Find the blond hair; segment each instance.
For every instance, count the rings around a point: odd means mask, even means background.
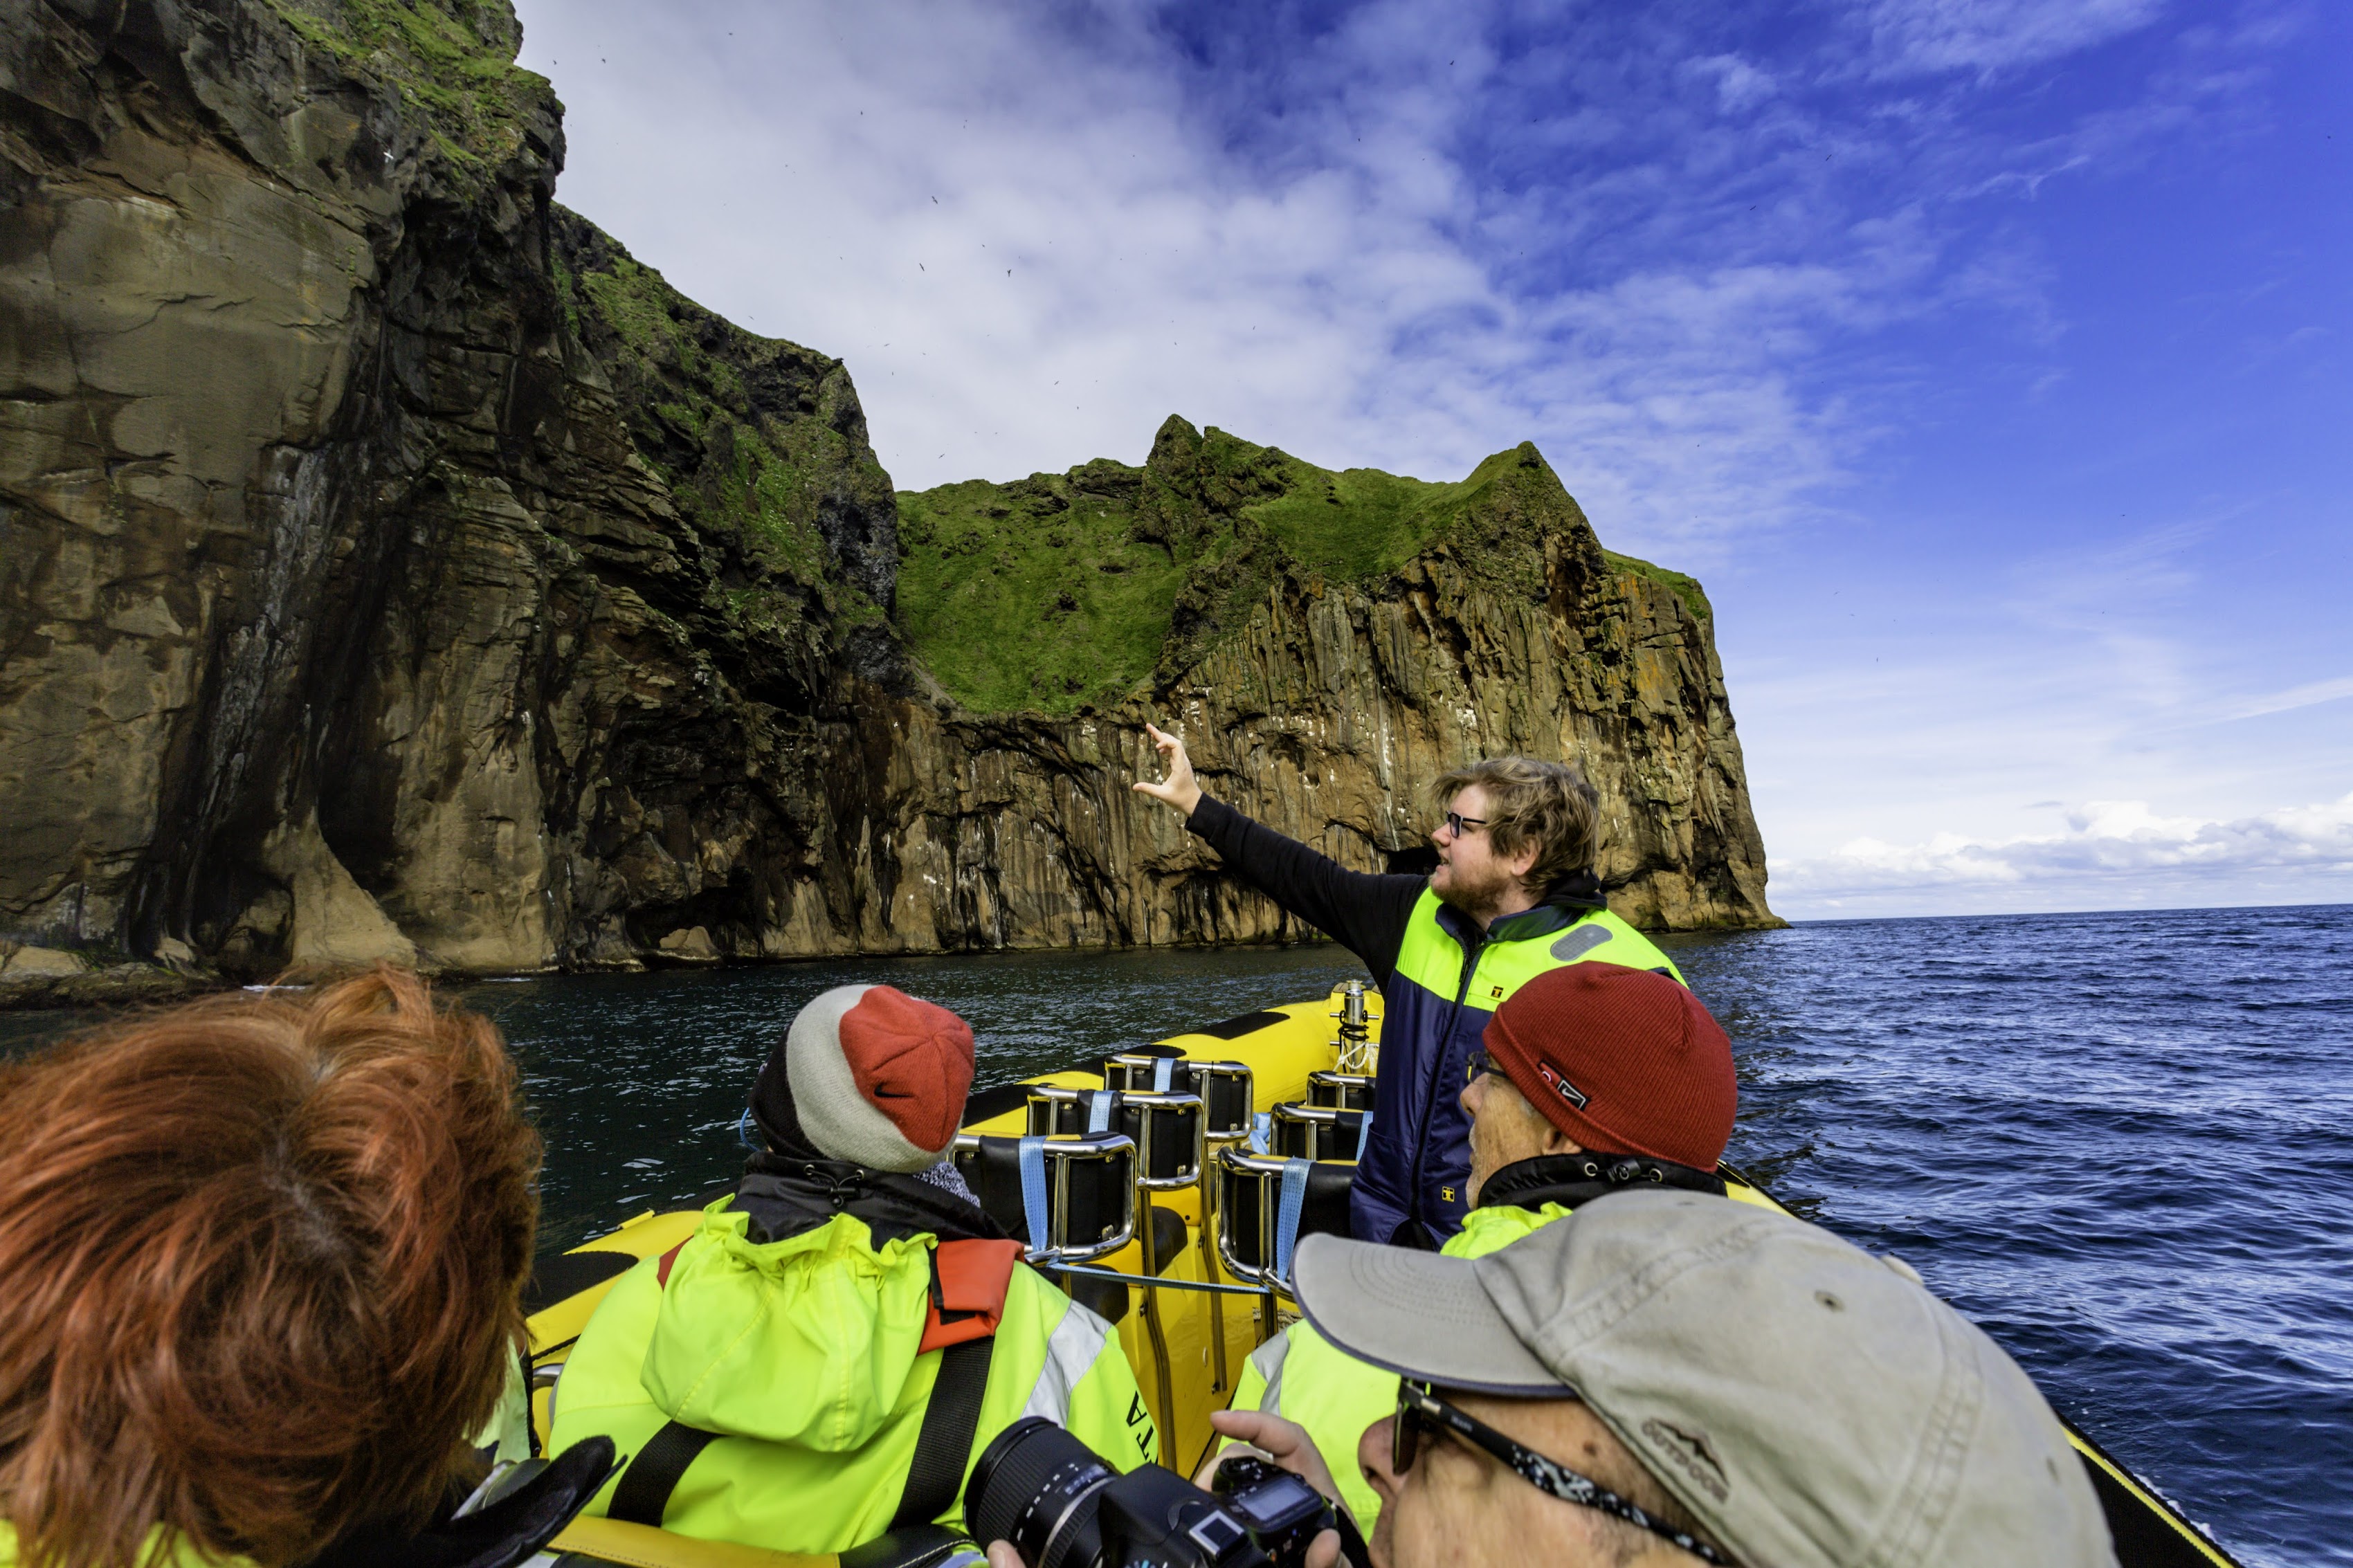
[[[1433,795],[1440,810],[1448,809],[1456,796],[1475,784],[1487,795],[1487,831],[1495,852],[1507,859],[1533,842],[1539,847],[1536,858],[1523,879],[1531,889],[1546,889],[1568,878],[1592,869],[1599,847],[1598,795],[1577,765],[1516,756],[1485,759],[1445,773],[1434,783]]]

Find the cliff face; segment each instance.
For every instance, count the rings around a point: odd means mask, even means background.
[[[1603,797],[1606,843],[1600,870],[1619,912],[1647,926],[1684,929],[1767,923],[1762,859],[1704,598],[1692,580],[1600,549],[1589,522],[1533,445],[1494,455],[1458,484],[1431,484],[1367,470],[1332,471],[1171,417],[1141,469],[1105,460],[1002,486],[976,481],[901,497],[901,615],[913,651],[951,694],[976,706],[1018,701],[1058,718],[1023,723],[1071,776],[1075,813],[1016,785],[1001,809],[1039,824],[1057,862],[1107,884],[1086,906],[1064,912],[1050,862],[1026,879],[1010,930],[1044,926],[1061,941],[1155,942],[1286,935],[1270,906],[1233,890],[1160,809],[1126,798],[1119,786],[1153,765],[1136,733],[1145,718],[1181,727],[1208,788],[1354,866],[1423,865],[1432,779],[1470,757],[1512,752],[1581,761]]]
[[[1143,764],[1139,718],[1180,716],[1215,788],[1360,864],[1409,851],[1428,814],[1417,787],[1461,757],[1505,749],[1583,757],[1609,803],[1614,900],[1647,924],[1746,925],[1772,918],[1704,603],[1664,574],[1609,557],[1532,447],[1499,456],[1460,487],[1418,487],[1366,544],[1320,509],[1411,481],[1335,475],[1172,421],[1144,470],[1111,464],[908,504],[909,538],[839,362],[740,331],[691,304],[551,199],[563,142],[548,84],[512,67],[517,28],[501,0],[131,0],[108,7],[12,0],[0,41],[0,971],[57,975],[71,960],[154,957],[235,976],[384,956],[472,970],[1014,945],[1269,938],[1281,927],[1124,786]],[[940,641],[1018,604],[958,605],[947,547],[1071,497],[1113,491],[1100,551],[1135,554],[1132,595],[1078,637],[1093,685],[1024,654],[988,672]]]

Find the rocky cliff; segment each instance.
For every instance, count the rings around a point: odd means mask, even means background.
[[[1171,420],[1148,460],[905,500],[907,530],[839,362],[741,331],[690,303],[551,198],[562,155],[560,111],[546,81],[513,67],[520,32],[503,0],[0,0],[0,979],[147,958],[231,978],[387,956],[469,971],[1069,943],[1261,940],[1288,933],[1125,786],[1141,764],[1140,717],[1180,718],[1223,794],[1360,864],[1411,853],[1426,814],[1418,786],[1461,756],[1505,749],[1583,757],[1609,803],[1612,898],[1645,924],[1687,927],[1766,923],[1762,861],[1704,607],[1688,582],[1610,556],[1532,447],[1499,455],[1459,487],[1335,474]],[[1029,609],[1072,659],[953,651],[975,626]]]

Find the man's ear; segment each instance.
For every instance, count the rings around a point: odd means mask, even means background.
[[[1582,1146],[1578,1144],[1566,1133],[1547,1121],[1546,1124],[1546,1131],[1544,1152],[1547,1155],[1577,1153],[1582,1152]]]
[[[1542,852],[1542,845],[1532,838],[1504,862],[1513,876],[1517,879],[1525,880]]]

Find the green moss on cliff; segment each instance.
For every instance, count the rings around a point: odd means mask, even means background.
[[[608,370],[635,446],[699,533],[733,563],[733,580],[713,605],[748,632],[792,637],[805,629],[837,643],[849,628],[884,622],[890,578],[845,557],[842,538],[887,534],[892,506],[889,480],[865,443],[862,417],[840,363],[797,345],[745,331],[683,297],[586,220],[557,207],[555,276],[567,324]]]
[[[525,121],[553,107],[548,80],[514,64],[521,43],[520,25],[503,0],[266,0],[267,6],[310,47],[333,56],[345,68],[388,83],[426,119],[428,137],[459,174],[477,174],[502,161],[520,146]]]
[[[1538,558],[1502,542],[1580,522],[1583,516],[1531,446],[1495,455],[1459,483],[1434,483],[1364,468],[1335,471],[1171,416],[1141,468],[1106,460],[1002,485],[977,480],[900,495],[899,623],[913,649],[956,700],[979,710],[1035,710],[1056,715],[1119,700],[1155,670],[1174,671],[1244,623],[1271,582],[1285,572],[1342,584],[1385,577],[1442,540],[1462,538],[1461,567],[1474,576],[1511,576],[1540,587]]]
[[[1712,605],[1697,579],[1643,560],[1604,549],[1604,556],[1612,566],[1661,584],[1671,589],[1690,611],[1703,622],[1712,621]]]

